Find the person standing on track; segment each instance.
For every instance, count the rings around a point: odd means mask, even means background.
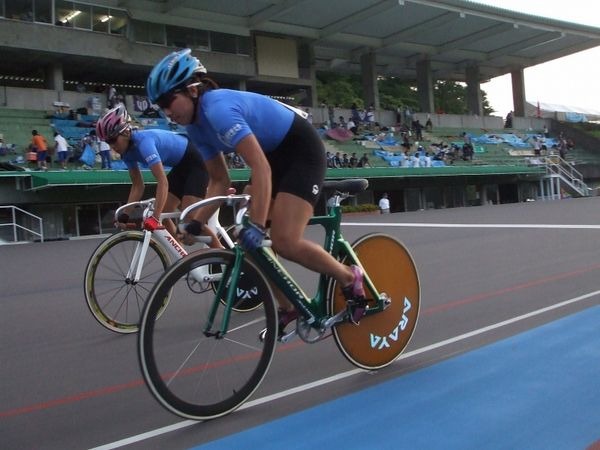
[[[389,214],[390,212],[390,204],[387,193],[384,193],[379,201],[379,204],[378,204],[380,211],[381,214]]]
[[[207,195],[223,195],[231,183],[224,155],[236,151],[251,169],[251,187],[252,199],[249,212],[249,220],[239,235],[239,243],[248,251],[260,247],[266,235],[267,217],[271,222],[271,236],[274,252],[315,272],[327,274],[337,280],[349,302],[351,320],[356,324],[366,311],[362,269],[357,266],[348,267],[337,261],[320,246],[304,238],[303,234],[321,191],[326,169],[325,149],[317,132],[306,119],[303,112],[260,94],[222,89],[208,76],[205,67],[192,55],[190,48],[168,54],[151,71],[146,85],[149,99],[158,105],[171,120],[185,126],[191,139],[202,154],[209,176]],[[280,302],[279,320],[281,331],[290,322],[297,318],[298,314],[291,306]]]
[[[128,169],[132,184],[127,203],[138,201],[143,197],[145,185],[139,164],[146,164],[157,181],[153,216],[146,218],[143,225],[146,230],[153,231],[162,226],[159,219],[162,211],[171,212],[179,208],[183,209],[205,197],[208,177],[201,155],[185,136],[169,131],[160,129],[138,130],[131,127],[129,115],[123,105],[119,104],[98,120],[96,127],[97,136],[111,146],[121,157]],[[209,233],[213,239],[211,246],[220,247],[217,236],[200,222],[193,219],[187,226],[187,232],[194,235]],[[165,224],[168,230],[174,237],[178,231],[172,221],[168,220]],[[127,222],[129,218],[127,214],[119,218],[119,222]],[[165,165],[172,168],[167,176],[165,169]]]

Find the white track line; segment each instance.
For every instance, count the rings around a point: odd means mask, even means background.
[[[582,301],[595,296],[600,295],[600,290],[598,290],[543,308],[494,324],[475,330],[402,354],[397,361],[401,360],[449,345],[523,320],[575,303]],[[355,369],[309,383],[274,394],[254,400],[248,402],[241,406],[239,410],[248,408],[273,401],[318,387],[365,372],[363,369]],[[89,450],[107,450],[119,448],[127,445],[143,441],[148,439],[199,423],[199,421],[190,420],[187,420],[171,425],[153,430],[91,449]]]
[[[560,224],[466,224],[444,223],[372,223],[350,222],[342,222],[341,226],[354,226],[385,227],[407,227],[430,228],[496,228],[529,229],[593,229],[595,230],[600,229],[600,225],[582,225]]]

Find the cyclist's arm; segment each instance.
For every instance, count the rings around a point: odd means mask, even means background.
[[[214,157],[204,161],[207,172],[209,176],[209,180],[207,188],[206,197],[207,198],[218,196],[228,195],[231,182],[226,162],[223,154],[220,152]],[[208,220],[219,207],[217,203],[216,205],[211,205],[198,209],[194,215],[194,219],[206,224]]]
[[[141,172],[138,167],[129,169],[129,174],[132,184],[127,202],[129,203],[141,200],[143,195],[145,186]]]
[[[149,167],[157,182],[155,197],[154,211],[153,213],[154,217],[159,218],[166,204],[169,191],[169,186],[167,178],[162,162],[158,162]]]
[[[252,188],[252,200],[250,210],[250,220],[256,224],[264,227],[266,225],[271,199],[271,167],[261,147],[254,135],[250,134],[243,138],[236,146],[236,151],[244,160],[251,170]]]

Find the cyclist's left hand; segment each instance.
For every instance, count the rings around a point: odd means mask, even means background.
[[[157,229],[163,229],[164,227],[157,218],[153,216],[149,216],[151,217],[146,218],[143,223],[143,228],[146,230],[150,231],[154,231]]]
[[[246,225],[242,229],[239,234],[238,239],[242,247],[246,250],[255,250],[261,246],[266,236],[266,231],[263,227],[252,222],[248,221]]]
[[[204,225],[200,222],[196,220],[193,220],[189,223],[188,223],[183,226],[180,225],[180,231],[182,231],[180,240],[186,245],[194,245],[197,241],[196,237],[202,234],[204,229]]]

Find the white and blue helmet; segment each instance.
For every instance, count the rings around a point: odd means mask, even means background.
[[[152,70],[148,77],[146,85],[147,94],[151,102],[154,103],[163,95],[176,89],[184,87],[185,82],[191,78],[194,74],[206,74],[207,70],[197,58],[191,55],[191,49],[186,49],[173,52],[162,59]]]

